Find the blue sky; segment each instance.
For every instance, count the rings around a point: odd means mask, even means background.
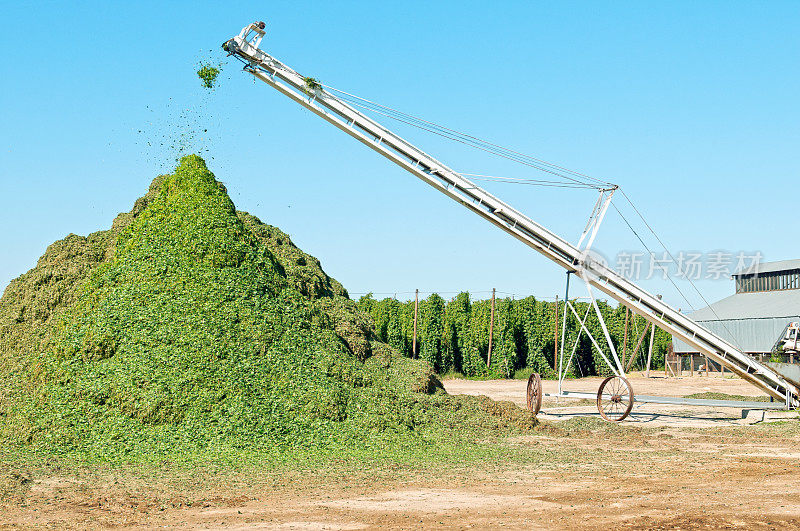
[[[623,186],[672,252],[761,252],[766,260],[800,258],[796,245],[800,146],[799,2],[404,2],[399,5],[369,2],[237,2],[25,3],[0,1],[3,89],[0,93],[0,205],[1,287],[33,266],[48,244],[71,233],[84,234],[109,227],[116,213],[129,210],[154,177],[173,168],[179,145],[200,151],[239,207],[284,230],[353,293],[453,292],[497,289],[504,293],[550,297],[563,292],[562,270],[240,70],[238,63],[227,61],[217,91],[205,92],[194,73],[199,59],[223,60],[218,46],[252,20],[266,20],[268,33],[261,46],[294,68],[330,85]],[[564,237],[576,241],[596,198],[593,192],[493,184],[486,187]],[[397,131],[458,171],[536,178],[542,176],[410,128]],[[643,247],[613,211],[604,225],[597,246],[610,259]],[[642,284],[685,310],[687,305],[664,280],[650,279]],[[698,282],[709,301],[733,292],[730,279]],[[634,227],[655,250],[656,242],[640,223]],[[620,200],[619,206],[633,223],[636,214]],[[683,285],[693,306],[703,304]]]

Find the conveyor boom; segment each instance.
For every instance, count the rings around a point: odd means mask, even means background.
[[[307,82],[305,77],[258,48],[264,34],[263,23],[254,23],[244,28],[240,34],[224,44],[225,49],[245,62],[245,70],[372,149],[569,271],[573,271],[585,281],[661,328],[680,338],[713,360],[791,408],[798,406],[798,389],[770,367],[760,363],[731,344],[625,278],[606,265],[593,260],[589,255],[467,179],[436,159],[349,105],[317,84]]]

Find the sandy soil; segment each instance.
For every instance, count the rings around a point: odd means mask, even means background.
[[[760,391],[742,379],[729,377],[723,378],[717,375],[705,376],[665,377],[651,373],[651,378],[647,378],[641,373],[632,373],[627,376],[636,394],[655,395],[677,397],[706,392],[719,392],[733,395],[758,396]],[[455,394],[485,395],[497,400],[510,400],[521,406],[525,406],[525,396],[526,380],[495,380],[479,381],[459,379],[448,379],[443,382],[448,393]],[[565,381],[563,385],[564,390],[596,393],[603,379],[599,376]],[[554,380],[542,380],[544,393],[556,393],[558,389],[558,382]]]
[[[545,423],[537,434],[514,437],[499,444],[530,450],[530,462],[492,462],[480,467],[417,470],[396,465],[363,470],[313,470],[288,475],[234,474],[211,485],[196,485],[191,473],[184,477],[146,478],[98,472],[78,478],[34,478],[24,498],[0,509],[0,528],[157,528],[338,530],[383,528],[510,529],[718,529],[800,529],[800,432],[786,424],[722,425],[698,428],[679,423],[655,426],[639,422],[616,426],[590,422],[588,429],[562,421]],[[648,393],[678,396],[710,390],[742,395],[750,391],[737,380],[693,379],[653,381]],[[449,391],[481,394],[523,402],[524,382],[470,382],[451,380],[445,382]],[[593,389],[593,382],[584,379],[572,388]]]
[[[665,426],[702,427],[729,426],[798,417],[795,413],[764,411],[736,408],[714,408],[683,405],[649,404],[636,403],[631,414],[625,422],[650,426]],[[757,397],[760,393],[756,388],[741,379],[716,375],[704,376],[665,377],[653,374],[648,378],[641,373],[634,373],[627,376],[636,394],[676,397],[708,392]],[[498,380],[480,381],[457,379],[447,379],[443,383],[447,391],[452,394],[484,395],[496,400],[512,401],[521,407],[525,407],[526,380]],[[579,416],[600,417],[595,404],[590,400],[557,399],[546,395],[558,393],[558,382],[553,380],[542,380],[544,396],[539,418],[546,421],[561,421]],[[596,393],[603,379],[599,377],[564,381],[563,390],[568,391]]]

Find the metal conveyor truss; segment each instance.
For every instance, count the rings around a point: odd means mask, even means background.
[[[699,351],[790,408],[798,407],[798,389],[774,370],[750,357],[728,342],[695,322],[655,296],[642,289],[606,265],[593,259],[589,249],[597,227],[583,248],[573,245],[467,179],[444,164],[346,103],[318,84],[308,82],[306,78],[259,48],[264,32],[264,23],[253,23],[243,29],[240,34],[225,43],[224,48],[245,63],[245,70],[325,120],[543,255],[568,271],[575,272],[586,284],[588,289],[596,288],[637,314],[695,347]],[[609,198],[614,189],[600,190],[608,193]]]

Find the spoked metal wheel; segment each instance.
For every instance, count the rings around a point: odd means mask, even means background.
[[[607,421],[618,422],[626,418],[632,410],[634,399],[632,388],[627,379],[617,376],[612,376],[607,378],[601,383],[597,396],[597,407],[602,417]]]
[[[527,407],[535,417],[541,408],[542,400],[542,387],[540,375],[537,373],[532,373],[529,377],[527,385]]]

